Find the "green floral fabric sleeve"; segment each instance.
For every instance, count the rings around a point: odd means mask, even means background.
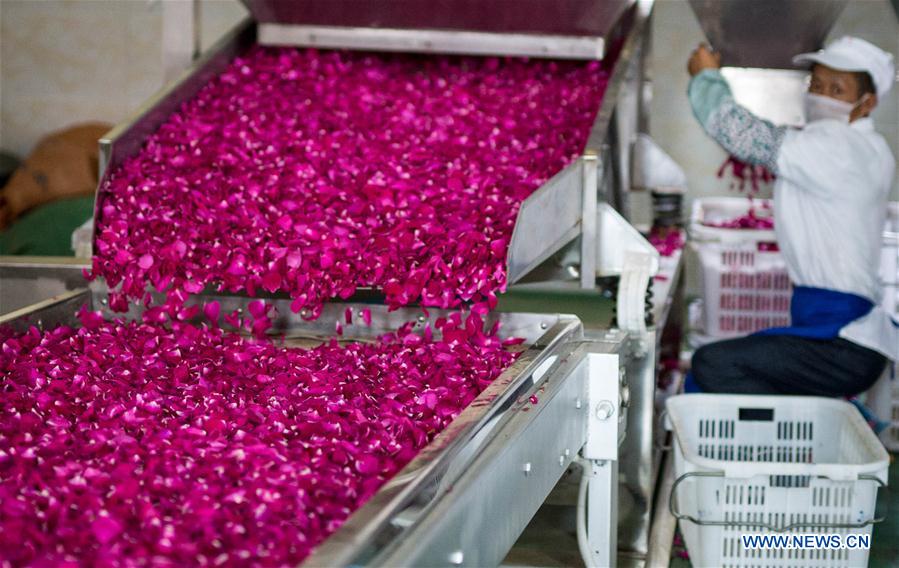
[[[695,116],[709,135],[733,156],[748,163],[762,165],[772,172],[777,174],[777,156],[787,130],[787,127],[779,127],[754,115],[748,110],[735,102],[726,81],[718,70],[707,69],[693,77],[688,88],[688,98]]]

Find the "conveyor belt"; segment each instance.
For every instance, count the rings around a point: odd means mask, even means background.
[[[585,358],[589,352],[614,352],[621,348],[622,334],[602,344],[583,343],[581,323],[569,316],[520,314],[490,314],[487,321],[498,320],[505,336],[525,337],[525,348],[518,360],[497,379],[428,446],[387,484],[309,559],[310,565],[380,564],[445,563],[448,547],[477,555],[469,564],[498,563],[523,527],[585,441],[586,408],[578,413],[574,400],[585,400],[588,375]],[[275,319],[273,331],[310,342],[332,338],[334,322],[347,310],[371,309],[372,325],[346,325],[342,339],[367,341],[410,320],[420,327],[444,314],[432,311],[427,317],[414,308],[388,312],[384,306],[329,304],[319,321],[307,322],[292,314]],[[0,317],[0,325],[23,329],[30,325],[46,328],[61,324],[76,325],[75,310],[83,304],[106,311],[102,289],[93,294],[85,290],[72,292],[19,312]],[[521,522],[511,522],[508,534],[491,534],[489,518],[475,519],[459,508],[468,499],[487,499],[483,492],[492,488],[508,508],[505,513]],[[200,301],[219,300],[223,311],[246,307],[249,298],[205,296]],[[522,466],[517,460],[509,462],[510,452],[532,464],[517,484],[508,476]],[[484,525],[482,532],[473,531],[469,539],[459,540],[453,521],[472,527]],[[289,314],[289,300],[272,300],[280,314]],[[502,492],[510,490],[531,496],[505,499]],[[617,375],[607,378],[617,386]],[[135,317],[140,310],[134,309],[128,316]]]
[[[506,258],[506,275],[509,283],[516,282],[551,255],[580,234],[588,235],[582,241],[583,287],[592,287],[592,279],[586,276],[595,273],[596,257],[596,202],[594,190],[598,184],[627,184],[626,172],[618,180],[612,171],[617,167],[615,151],[619,146],[615,135],[626,136],[625,130],[616,135],[611,127],[614,117],[614,105],[601,105],[597,113],[581,158],[570,164],[548,180],[521,204]],[[219,73],[238,55],[244,54],[256,44],[258,32],[256,22],[247,21],[223,38],[175,82],[158,93],[137,112],[134,118],[116,127],[101,140],[100,186],[104,187],[111,173],[128,158],[136,154],[147,140],[167,118]],[[604,34],[615,38],[616,49],[610,51],[605,65],[610,69],[611,79],[605,98],[617,103],[621,89],[628,88],[627,80],[642,52],[639,48],[645,15],[641,13],[638,17],[618,17],[622,11],[615,9],[606,16],[619,18],[612,23],[603,23]],[[95,211],[95,226],[101,227],[103,195],[101,191]],[[548,216],[554,219],[552,223],[543,222]],[[628,149],[621,146],[621,152],[627,153]],[[624,154],[619,161],[627,160]]]

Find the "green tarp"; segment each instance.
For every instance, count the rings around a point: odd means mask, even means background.
[[[92,217],[94,200],[92,196],[59,200],[37,208],[29,212],[16,221],[5,231],[0,234],[0,255],[63,256],[74,256],[71,246],[71,237],[74,230]]]

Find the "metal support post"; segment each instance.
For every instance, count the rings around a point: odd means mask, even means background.
[[[581,239],[581,289],[591,289],[595,287],[597,254],[596,250],[597,234],[597,221],[598,159],[596,155],[588,154],[581,158],[582,168],[582,184]]]
[[[587,504],[587,537],[597,568],[614,568],[617,563],[617,542],[618,488],[618,462],[614,460],[595,460],[590,462],[590,479],[588,487]]]
[[[162,3],[162,15],[163,19],[162,34],[162,58],[164,74],[166,82],[172,81],[188,68],[199,53],[199,0],[167,0]]]

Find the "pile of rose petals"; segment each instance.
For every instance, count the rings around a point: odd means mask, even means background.
[[[181,303],[178,296],[211,286],[230,292],[286,291],[294,299],[292,309],[316,318],[324,300],[350,297],[359,286],[382,289],[391,307],[417,302],[427,306],[454,307],[504,289],[506,253],[520,202],[582,152],[609,76],[597,63],[369,54],[288,49],[256,48],[239,58],[166,121],[137,155],[127,160],[102,188],[92,276],[102,276],[113,290],[111,306],[125,310],[128,300],[145,299],[147,282]]]
[[[208,327],[175,322],[168,325],[103,320],[99,313],[83,313],[81,329],[61,328],[0,336],[0,507],[0,564],[43,566],[86,563],[105,565],[281,565],[296,564],[416,454],[515,358],[491,330],[485,333],[476,314],[465,323],[459,315],[437,321],[438,333],[412,334],[409,325],[370,344],[339,346],[333,342],[308,350],[249,340]]]
[[[661,256],[666,257],[672,256],[685,247],[685,235],[683,230],[678,228],[669,228],[653,227],[648,237],[649,242],[654,246]]]
[[[757,194],[760,190],[761,184],[769,184],[774,182],[777,177],[764,166],[749,164],[733,156],[728,156],[717,172],[717,177],[723,178],[729,169],[731,178],[730,187],[733,190],[742,192],[747,190],[751,194]]]
[[[704,222],[706,226],[719,228],[738,229],[761,230],[772,230],[774,227],[774,219],[771,214],[771,207],[765,204],[761,208],[767,212],[761,215],[758,212],[755,205],[751,205],[749,211],[745,214],[728,220],[715,222]]]

